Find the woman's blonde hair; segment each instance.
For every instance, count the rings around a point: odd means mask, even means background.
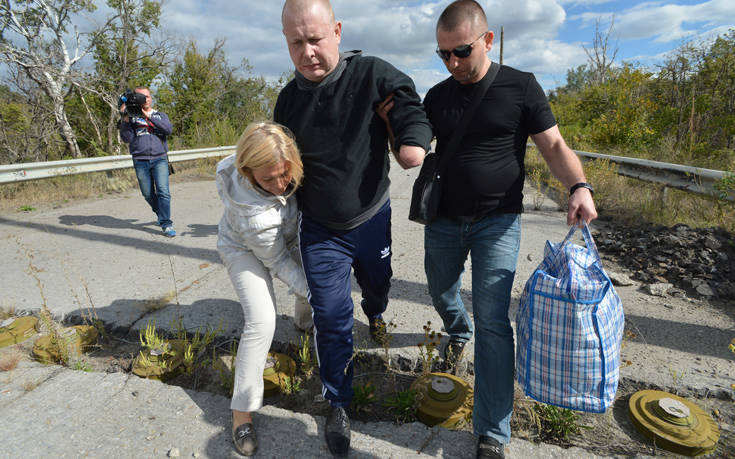
[[[287,196],[293,194],[300,184],[303,178],[303,164],[293,135],[289,129],[275,122],[265,121],[267,122],[255,122],[248,125],[239,139],[236,146],[236,166],[240,174],[250,180],[253,186],[257,185],[252,174],[252,170],[264,167],[272,166],[282,161],[288,161],[290,165],[292,189]]]

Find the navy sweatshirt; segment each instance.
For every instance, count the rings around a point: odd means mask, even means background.
[[[167,141],[167,136],[171,134],[173,127],[168,117],[165,113],[153,110],[150,119],[138,117],[130,117],[128,122],[120,121],[119,126],[121,139],[125,142],[129,144],[129,150],[134,159],[141,160],[157,159],[166,154],[168,150]]]

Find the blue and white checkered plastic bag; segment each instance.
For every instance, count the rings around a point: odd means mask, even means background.
[[[547,241],[544,252],[544,259],[528,280],[521,298],[516,320],[517,328],[517,378],[527,395],[541,402],[575,410],[602,413],[614,400],[619,378],[620,353],[624,324],[624,315],[621,302],[602,266],[597,248],[586,224],[583,225],[582,232],[587,248],[568,242],[579,227],[574,225],[562,243],[554,244]]]

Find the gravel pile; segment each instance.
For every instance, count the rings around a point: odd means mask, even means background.
[[[635,227],[629,228],[619,227],[604,229],[594,236],[603,259],[610,260],[630,271],[630,277],[645,284],[671,284],[673,288],[668,293],[674,295],[678,293],[701,298],[719,298],[729,300],[735,299],[735,236],[719,228],[694,229],[682,224],[673,227],[657,226]]]

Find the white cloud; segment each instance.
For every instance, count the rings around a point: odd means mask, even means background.
[[[557,1],[549,0],[485,0],[480,2],[484,8],[487,16],[489,27],[499,34],[502,25],[506,35],[506,40],[516,40],[521,41],[527,38],[542,38],[551,39],[555,38],[566,19],[566,12]],[[533,51],[529,47],[529,52]]]
[[[448,76],[441,62],[434,54],[436,20],[449,0],[332,0],[336,18],[344,23],[341,50],[362,49],[366,54],[382,57],[414,78],[419,92],[425,93],[431,85]],[[573,16],[585,27],[592,25],[596,19],[610,17],[620,3],[607,0],[479,0],[487,15],[489,26],[496,34],[496,42],[490,58],[497,60],[501,25],[505,31],[504,63],[523,70],[535,72],[546,89],[563,82],[566,71],[587,61],[581,42],[564,42],[559,36],[569,21],[565,8],[580,6],[603,10]],[[184,38],[196,40],[202,53],[208,51],[217,39],[226,38],[225,52],[232,65],[237,65],[246,57],[256,73],[272,80],[293,68],[281,30],[280,18],[283,1],[177,0],[164,5],[162,23]],[[677,45],[703,30],[716,32],[725,30],[735,16],[735,0],[708,0],[695,5],[680,5],[665,1],[642,3],[635,7],[615,12],[615,34],[623,40],[648,39]],[[647,50],[641,49],[638,54],[645,55]]]
[[[587,58],[581,45],[576,43],[566,43],[556,40],[531,39],[520,42],[509,42],[504,49],[504,64],[525,71],[534,73],[545,90],[549,90],[564,83],[567,70],[578,66],[586,62]],[[497,60],[499,56],[496,49],[490,55],[493,60]],[[528,49],[535,50],[531,54]]]
[[[672,0],[656,0],[625,9],[620,5],[632,3],[606,0],[479,0],[487,15],[489,27],[496,32],[495,46],[490,55],[493,60],[498,60],[501,25],[505,33],[504,63],[526,71],[533,71],[546,88],[563,79],[567,70],[587,61],[581,43],[563,39],[559,34],[587,32],[599,17],[604,21],[615,15],[615,38],[619,37],[621,50],[627,41],[639,40],[635,45],[641,47],[617,58],[654,64],[665,47],[674,48],[689,40],[707,40],[732,28],[735,16],[735,0],[708,0],[693,4]],[[256,74],[272,80],[293,69],[282,33],[280,20],[283,1],[213,0],[178,0],[163,2],[161,23],[180,40],[195,40],[201,53],[207,53],[218,39],[225,39],[224,51],[231,65],[239,65],[243,58],[247,59]],[[343,24],[342,50],[361,49],[367,54],[382,57],[413,77],[420,92],[424,92],[433,84],[447,75],[442,63],[435,55],[435,22],[450,0],[332,0],[336,16]],[[97,0],[99,9],[90,15],[99,24],[110,11],[101,0]],[[573,10],[578,7],[586,13],[568,17],[565,8]],[[640,40],[646,40],[658,45],[654,52]],[[80,26],[90,28],[85,17]],[[586,40],[592,36],[591,31],[586,37],[572,40]],[[570,25],[570,19],[579,23]]]
[[[343,0],[334,2],[334,8],[337,19],[342,21],[343,27],[342,49],[362,49],[366,54],[380,56],[405,71],[418,65],[427,64],[432,57],[435,45],[434,30],[436,18],[440,14],[439,4],[429,2],[408,7],[406,2],[396,2],[368,0],[348,1]]]
[[[705,29],[716,29],[722,27],[732,26],[735,15],[735,3],[731,0],[712,0],[693,5],[680,5],[669,3],[643,3],[632,8],[614,14],[615,20],[615,31],[622,39],[652,39],[658,43],[667,43],[676,42],[696,35],[703,25]],[[612,17],[612,13],[602,13],[588,12],[576,16],[571,19],[580,19],[587,24],[592,24],[596,19],[601,18],[608,20]]]
[[[164,4],[164,24],[186,39],[197,40],[201,53],[209,50],[217,38],[226,38],[225,52],[232,64],[237,64],[246,57],[256,73],[269,77],[275,77],[292,68],[281,30],[280,18],[282,2],[233,2],[226,0],[211,0],[205,3],[194,0],[177,0],[176,5]],[[334,0],[333,5],[337,19],[343,22],[343,37],[341,49],[362,49],[366,54],[380,56],[407,73],[414,73],[416,69],[423,69],[420,74],[435,73],[442,65],[434,53],[436,20],[448,1]],[[566,18],[566,13],[556,0],[480,0],[488,16],[489,27],[496,32],[498,47],[500,27],[504,26],[506,57],[521,65],[530,64],[533,69],[541,69],[549,65],[556,67],[569,60],[576,45],[565,45],[553,41]]]
[[[588,5],[596,5],[601,4],[612,3],[614,0],[559,0],[559,3],[563,5],[579,5],[583,6]]]
[[[446,70],[442,71],[435,69],[414,69],[407,72],[407,73],[413,80],[418,92],[422,99],[431,87],[447,78],[449,74]]]
[[[164,23],[178,34],[200,43],[200,52],[206,52],[218,38],[226,38],[225,52],[232,64],[237,64],[246,57],[256,73],[271,77],[279,75],[293,68],[282,33],[281,18],[282,2],[233,2],[226,0],[211,0],[205,3],[193,0],[177,0],[175,7],[164,8]],[[432,56],[434,37],[434,22],[441,4],[428,2],[397,2],[385,0],[334,0],[335,17],[343,23],[343,35],[341,50],[361,49],[367,54],[381,56],[403,70],[428,63]]]
[[[196,40],[200,53],[206,53],[218,39],[225,39],[225,53],[232,65],[239,65],[244,57],[254,68],[255,73],[275,78],[292,67],[281,31],[280,18],[282,5],[278,2],[234,2],[226,0],[212,0],[205,3],[197,0],[177,0],[175,5],[171,3],[164,4],[162,24],[186,40]]]

